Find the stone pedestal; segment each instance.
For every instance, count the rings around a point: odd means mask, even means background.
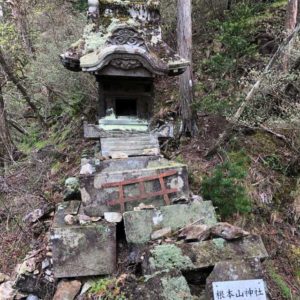
[[[103,221],[93,222],[89,222],[85,225],[66,225],[64,222],[65,210],[62,206],[67,204],[63,203],[63,205],[61,204],[57,212],[51,232],[51,239],[53,254],[54,274],[56,278],[64,278],[99,275],[109,275],[115,272],[116,268],[116,225]]]

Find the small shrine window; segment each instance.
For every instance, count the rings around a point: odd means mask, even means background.
[[[131,98],[116,98],[115,101],[115,108],[116,116],[137,116],[137,99]]]

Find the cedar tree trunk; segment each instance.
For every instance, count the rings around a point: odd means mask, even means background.
[[[185,73],[180,76],[180,111],[183,124],[182,133],[186,135],[195,136],[197,132],[196,115],[193,111],[191,105],[193,101],[193,83],[192,60],[192,17],[191,15],[192,11],[192,7],[191,0],[177,0],[177,35],[178,51],[180,56],[190,61],[191,65],[187,69]]]

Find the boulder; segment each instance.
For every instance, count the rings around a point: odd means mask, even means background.
[[[81,282],[77,280],[74,280],[70,281],[60,281],[57,287],[56,293],[55,294],[53,298],[53,300],[74,300],[80,291],[81,287]]]
[[[154,240],[160,239],[170,235],[172,231],[171,227],[168,227],[161,229],[153,232],[151,235],[151,239]]]
[[[203,241],[209,238],[210,236],[210,227],[207,225],[204,224],[200,225],[191,225],[186,227],[182,230],[178,236],[179,239],[183,239],[187,242],[194,241]]]
[[[6,281],[0,285],[0,300],[10,300],[14,299],[14,297],[17,293],[17,292],[13,287],[13,281]]]
[[[2,283],[6,281],[9,281],[10,277],[8,275],[1,273],[0,274],[0,283]]]
[[[105,212],[104,215],[104,217],[107,222],[114,223],[120,223],[122,221],[123,217],[121,213],[115,212]]]
[[[211,227],[211,233],[213,237],[217,237],[222,238],[226,240],[231,240],[238,239],[242,237],[248,236],[250,233],[246,231],[245,231],[239,227],[232,225],[228,223],[219,223]]]
[[[41,278],[32,274],[26,273],[17,276],[14,286],[18,291],[29,294],[33,294],[37,296],[42,299],[51,299],[54,293],[55,288],[55,284],[43,278]]]
[[[32,224],[36,222],[49,214],[55,210],[54,206],[49,204],[45,204],[40,208],[36,209],[30,213],[26,215],[23,219],[23,222],[30,224]]]

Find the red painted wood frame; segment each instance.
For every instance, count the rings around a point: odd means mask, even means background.
[[[166,205],[170,205],[171,203],[169,196],[169,194],[178,192],[178,189],[174,188],[173,189],[169,189],[166,187],[164,179],[171,176],[176,175],[179,173],[175,170],[171,170],[166,172],[152,176],[142,177],[134,179],[130,179],[118,182],[107,183],[101,186],[104,188],[109,188],[118,187],[119,191],[119,198],[117,199],[108,201],[108,206],[113,206],[120,205],[121,212],[125,212],[125,203],[132,201],[141,200],[158,196],[163,196],[165,201]],[[140,194],[136,196],[129,197],[125,197],[124,190],[124,186],[133,184],[139,184],[139,190]],[[145,190],[145,182],[150,181],[156,180],[158,179],[160,183],[160,191],[147,193]]]

